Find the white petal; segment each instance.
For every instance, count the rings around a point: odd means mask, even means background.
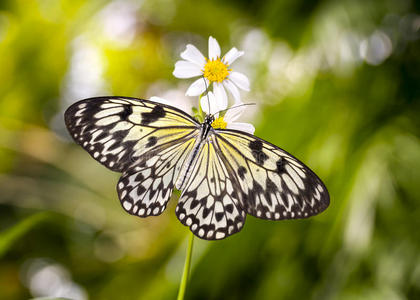
[[[248,123],[237,123],[233,122],[235,123],[228,123],[227,128],[228,129],[232,129],[246,132],[252,134],[254,134],[255,130],[255,128],[252,124]]]
[[[213,89],[215,97],[216,102],[218,103],[217,105],[219,108],[219,110],[223,110],[227,108],[228,102],[228,100],[225,89],[221,83],[215,82],[214,85]]]
[[[221,51],[220,47],[216,39],[211,36],[209,38],[208,48],[209,46],[209,59],[212,60],[212,59],[214,60],[220,57]]]
[[[210,114],[209,106],[210,100],[207,98],[208,97],[203,95],[200,100],[200,104],[201,108],[206,114]],[[210,93],[209,91],[208,95]]]
[[[238,88],[230,81],[232,80],[227,79],[223,81],[223,84],[226,88],[232,95],[235,101],[235,105],[239,104],[241,102],[240,95]]]
[[[235,47],[233,48],[225,54],[224,58],[224,62],[225,62],[229,65],[233,63],[236,59],[243,55],[245,53],[242,51],[238,51]]]
[[[229,75],[229,79],[231,79],[233,83],[237,85],[240,88],[246,91],[249,91],[249,81],[247,77],[243,74],[238,72],[231,72]]]
[[[214,95],[211,91],[204,95],[202,96],[200,100],[200,103],[202,110],[208,114],[214,114],[220,110],[220,109],[218,106],[218,104]],[[210,105],[210,110],[209,107],[209,103]]]
[[[186,92],[186,95],[189,96],[197,96],[203,93],[206,89],[206,85],[208,86],[209,84],[208,80],[201,77],[192,83]],[[206,80],[206,83],[205,82]]]
[[[247,107],[243,105],[241,106],[237,106],[242,104],[244,103],[240,103],[237,105],[233,106],[228,109],[224,117],[225,121],[229,123],[229,122],[233,122],[240,117],[240,116],[244,111],[246,108]]]
[[[168,105],[174,105],[172,104],[166,99],[160,97],[154,96],[153,96],[149,99],[152,101]]]
[[[175,68],[173,72],[173,75],[178,78],[189,78],[198,76],[202,75],[202,73],[200,67],[193,63],[185,61],[177,61],[175,65]]]
[[[206,62],[205,58],[202,54],[194,45],[189,44],[186,46],[186,50],[183,52],[182,52],[180,56],[184,59],[195,64],[201,68],[203,68]]]

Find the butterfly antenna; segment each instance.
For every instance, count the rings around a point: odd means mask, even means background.
[[[208,109],[210,113],[210,102],[208,92],[209,94],[208,89],[207,83],[204,76],[202,76],[205,84],[207,95],[206,94],[208,103]]]
[[[229,110],[232,109],[238,108],[243,106],[247,106],[256,105],[256,103],[242,103],[242,104],[235,106],[233,106],[229,108],[227,108],[223,110],[221,110],[215,113],[215,114],[224,112]]]

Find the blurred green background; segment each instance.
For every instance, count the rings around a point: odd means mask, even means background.
[[[210,34],[219,40],[224,54],[234,46],[246,52],[234,65],[251,79],[251,92],[241,94],[244,101],[258,103],[257,107],[248,110],[246,118],[255,124],[257,135],[289,151],[306,163],[323,179],[331,194],[331,205],[323,214],[307,220],[272,222],[249,217],[242,232],[222,241],[208,242],[196,238],[190,280],[185,299],[420,299],[420,32],[419,1],[368,0],[196,1],[191,0],[95,1],[69,0],[1,0],[0,5],[0,299],[26,299],[34,297],[59,296],[75,299],[175,299],[183,267],[188,231],[175,217],[176,194],[162,216],[143,219],[128,215],[120,206],[115,188],[119,175],[104,168],[70,140],[63,123],[63,111],[76,100],[101,95],[121,95],[145,98],[160,96],[188,106],[183,94],[192,80],[180,80],[172,76],[174,64],[187,43],[195,44],[203,53],[207,53],[207,39]]]

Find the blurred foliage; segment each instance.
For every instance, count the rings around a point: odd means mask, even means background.
[[[65,296],[76,299],[175,299],[182,270],[188,230],[175,218],[176,192],[164,215],[143,219],[130,216],[121,209],[115,189],[119,175],[105,169],[69,139],[63,124],[63,110],[76,100],[99,95],[122,95],[146,98],[156,95],[180,102],[189,82],[172,77],[173,66],[186,44],[191,42],[205,52],[208,35],[218,38],[224,53],[234,45],[246,52],[236,66],[251,78],[252,91],[243,98],[258,103],[258,108],[249,112],[248,118],[257,126],[256,134],[289,151],[305,162],[324,180],[331,194],[331,206],[319,216],[307,220],[270,222],[249,217],[242,232],[222,241],[208,242],[196,239],[190,279],[186,299],[420,299],[420,188],[420,58],[418,1],[373,0],[369,1],[295,0],[263,1],[121,0],[112,1],[52,0],[2,0],[0,4],[0,278],[0,299],[22,299],[45,296]]]

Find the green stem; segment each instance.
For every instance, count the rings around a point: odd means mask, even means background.
[[[191,231],[190,234],[187,250],[186,258],[182,277],[178,294],[177,300],[183,300],[188,279],[190,268],[192,253],[193,245],[194,235]]]

